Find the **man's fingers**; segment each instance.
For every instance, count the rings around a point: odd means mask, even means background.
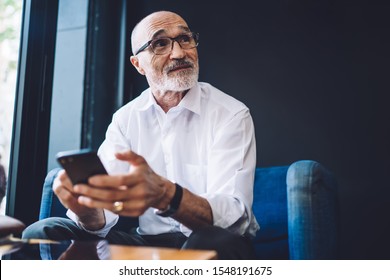
[[[120,152],[116,153],[115,155],[117,159],[124,161],[126,161],[133,165],[140,165],[146,163],[145,159],[141,156],[134,152],[130,150],[122,152]]]
[[[128,195],[127,191],[127,187],[119,188],[112,188],[114,187],[109,188],[105,187],[103,188],[99,188],[92,186],[80,184],[76,184],[74,188],[75,192],[79,195],[90,197],[92,199],[108,201],[114,201],[126,199]]]
[[[117,189],[127,189],[127,186],[131,186],[135,184],[139,181],[136,176],[120,175],[96,175],[89,178],[88,183],[93,186],[96,187],[112,188]]]
[[[54,187],[54,186],[59,184],[60,185],[64,185],[67,189],[71,190],[73,185],[73,184],[67,174],[65,170],[61,170],[58,172],[58,176],[56,177],[54,182],[58,181],[56,182],[58,183],[53,184],[53,189]]]
[[[87,207],[92,208],[103,208],[124,216],[131,216],[136,217],[142,215],[148,208],[145,204],[145,202],[141,200],[123,201],[119,201],[123,203],[121,211],[119,212],[116,211],[115,202],[104,201],[96,200],[90,197],[83,196],[79,196],[78,199],[78,203]]]

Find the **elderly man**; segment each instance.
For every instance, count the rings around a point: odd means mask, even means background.
[[[140,74],[145,76],[150,87],[139,96],[116,112],[106,134],[106,138],[98,152],[110,175],[100,175],[89,178],[89,185],[73,185],[65,172],[61,172],[55,181],[53,189],[63,205],[69,209],[67,214],[70,219],[52,218],[32,224],[24,233],[25,238],[78,239],[106,238],[109,242],[123,244],[216,250],[220,259],[249,259],[254,257],[251,239],[259,228],[252,211],[253,187],[256,154],[253,122],[248,109],[245,105],[207,83],[198,82],[199,67],[197,50],[199,35],[191,31],[184,19],[173,12],[161,11],[149,15],[138,23],[131,34],[133,55],[129,59]],[[139,217],[139,226],[135,232],[130,233],[111,230],[118,220],[118,215]]]

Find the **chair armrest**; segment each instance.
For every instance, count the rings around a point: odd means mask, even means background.
[[[287,186],[288,227],[289,241],[290,259],[338,259],[339,218],[339,212],[337,190],[337,184],[332,174],[320,164],[314,161],[306,160],[293,163],[288,169],[286,182]]]

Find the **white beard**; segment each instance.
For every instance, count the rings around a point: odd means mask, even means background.
[[[184,91],[189,89],[196,85],[196,84],[198,80],[198,76],[199,72],[197,67],[184,71],[182,71],[178,73],[173,73],[175,74],[170,76],[166,75],[162,76],[155,80],[155,87],[159,90],[163,92],[168,91]]]

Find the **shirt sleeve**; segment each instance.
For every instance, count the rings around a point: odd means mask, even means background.
[[[111,174],[120,174],[129,172],[130,166],[127,162],[117,160],[114,153],[121,152],[131,149],[131,145],[125,137],[119,121],[120,115],[119,117],[117,113],[113,115],[113,119],[108,128],[106,132],[106,136],[98,151],[98,154],[108,173]]]
[[[253,122],[248,108],[237,113],[228,121],[221,125],[217,128],[209,156],[208,172],[207,179],[207,193],[200,196],[207,199],[212,209],[214,225],[221,227],[242,235],[246,233],[254,235],[259,227],[252,212],[254,175],[256,166],[256,146]]]

